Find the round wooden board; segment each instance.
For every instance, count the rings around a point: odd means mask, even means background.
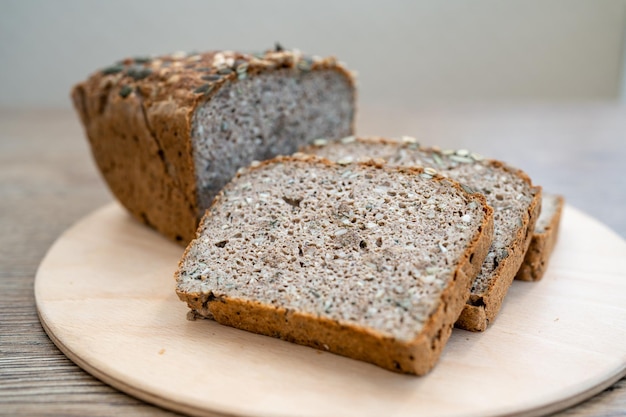
[[[187,307],[175,296],[173,274],[183,249],[131,219],[115,202],[84,218],[58,239],[41,264],[35,281],[35,292],[40,319],[53,342],[74,362],[100,379],[126,393],[173,410],[194,415],[303,416],[450,416],[537,415],[557,411],[594,395],[626,374],[626,242],[601,224],[571,207],[565,207],[560,239],[544,279],[539,283],[514,282],[497,321],[485,333],[472,333],[455,329],[437,367],[423,378],[392,373],[372,365],[274,339],[222,326],[208,320],[186,321]]]

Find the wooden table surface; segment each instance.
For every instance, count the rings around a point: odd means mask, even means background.
[[[50,246],[63,231],[79,219],[112,199],[90,158],[82,130],[74,114],[68,110],[24,110],[2,109],[0,115],[0,270],[0,415],[107,415],[120,414],[130,416],[175,415],[110,388],[83,371],[60,353],[44,333],[37,316],[33,294],[33,281],[38,265]],[[391,106],[366,106],[359,111],[358,133],[391,136],[409,135],[417,137],[423,144],[437,144],[443,147],[468,148],[485,155],[502,159],[527,171],[536,183],[543,185],[545,190],[564,194],[568,203],[602,221],[622,237],[626,238],[626,181],[620,173],[626,162],[626,107],[606,104],[565,105],[479,106],[402,109]],[[623,416],[626,411],[626,377],[594,398],[562,412],[558,416]]]

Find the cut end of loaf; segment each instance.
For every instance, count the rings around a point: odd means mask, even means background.
[[[479,265],[486,252],[478,246],[488,247],[491,213],[480,196],[467,194],[454,182],[419,171],[360,165],[343,166],[314,158],[280,158],[243,172],[223,189],[204,218],[197,237],[188,247],[177,274],[177,292],[197,313],[229,325],[316,347],[326,347],[333,352],[378,364],[390,369],[423,374],[434,364],[467,297],[470,283],[466,266],[473,259]]]
[[[348,79],[341,73],[333,70],[303,71],[288,69],[281,69],[225,84],[211,99],[197,108],[192,121],[192,137],[195,171],[197,185],[199,217],[203,214],[215,196],[240,168],[248,166],[251,162],[269,159],[278,155],[288,155],[317,138],[343,137],[351,133],[354,108],[352,86]]]
[[[355,93],[353,74],[333,57],[307,56],[296,50],[281,49],[252,54],[224,51],[213,51],[202,53],[177,53],[163,56],[127,58],[97,72],[73,88],[72,99],[85,128],[95,160],[114,195],[139,220],[169,237],[185,244],[192,239],[200,218],[221,186],[241,167],[256,159],[263,159],[281,153],[292,153],[296,146],[320,137],[339,137],[351,133],[354,119]]]

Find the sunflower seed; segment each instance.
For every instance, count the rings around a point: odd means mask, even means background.
[[[336,237],[341,236],[347,233],[347,230],[342,228],[343,229],[338,229],[334,234]]]
[[[430,275],[421,276],[421,281],[426,284],[429,284],[435,281],[436,276],[432,274],[428,274]]]
[[[402,142],[408,144],[418,144],[418,142],[416,138],[415,137],[407,136],[402,136],[401,139]]]
[[[244,60],[236,60],[234,63],[234,67],[237,73],[244,73],[248,70],[249,66],[248,62]]]
[[[343,144],[347,144],[350,143],[355,142],[356,139],[355,136],[348,136],[341,139],[340,138],[340,142]]]
[[[437,165],[441,167],[443,166],[443,161],[440,155],[436,152],[432,153],[433,159],[436,164]]]
[[[471,194],[475,193],[476,191],[470,187],[464,184],[460,184],[462,188],[466,193]]]
[[[307,57],[303,57],[299,62],[298,60],[297,67],[298,69],[304,72],[310,71],[311,70],[313,65],[313,61],[311,58]]]
[[[458,155],[451,155],[450,154],[449,159],[455,162],[464,163],[471,163],[475,161],[472,158],[464,156]]]

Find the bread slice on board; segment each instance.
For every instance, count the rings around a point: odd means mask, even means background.
[[[299,147],[318,137],[341,137],[352,133],[355,107],[355,87],[352,75],[333,58],[320,58],[278,48],[261,54],[247,54],[225,51],[186,54],[181,53],[151,58],[129,58],[97,72],[72,90],[72,99],[84,126],[96,163],[114,195],[136,218],[171,238],[185,243],[192,239],[201,217],[213,198],[240,167],[280,154],[291,154]]]
[[[494,211],[494,239],[486,259],[473,283],[470,297],[456,325],[462,328],[473,331],[483,331],[495,318],[501,306],[508,289],[521,265],[529,245],[540,209],[541,188],[533,186],[528,176],[520,170],[510,167],[499,161],[487,160],[466,150],[450,151],[422,148],[411,137],[401,141],[380,138],[358,139],[348,137],[340,141],[331,143],[320,141],[315,145],[305,149],[304,152],[316,154],[345,164],[362,159],[379,158],[392,165],[424,167],[433,170],[458,181],[469,191],[483,194]]]
[[[195,316],[211,318],[222,324],[325,350],[403,373],[425,374],[434,366],[466,301],[473,278],[477,274],[486,255],[493,235],[493,212],[482,195],[466,193],[458,183],[422,169],[393,167],[371,164],[338,165],[322,158],[302,155],[272,159],[241,172],[221,191],[201,222],[196,238],[187,248],[176,273],[178,297],[187,303]]]
[[[547,268],[549,260],[558,239],[559,227],[564,203],[564,199],[561,195],[547,194],[543,194],[541,208],[541,212],[537,221],[529,248],[525,256],[524,261],[517,273],[516,279],[527,281],[539,281],[543,276]]]

